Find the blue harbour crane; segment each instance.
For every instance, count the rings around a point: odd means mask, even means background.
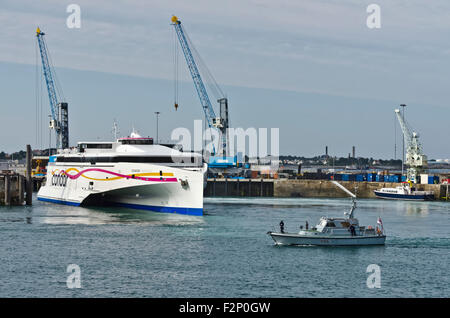
[[[50,128],[55,130],[56,134],[56,149],[65,149],[69,147],[69,138],[68,115],[68,103],[60,101],[62,93],[58,95],[55,88],[54,73],[49,61],[49,56],[47,46],[44,37],[45,33],[42,32],[38,26],[36,31],[36,35],[41,57],[44,78],[45,78],[48,94],[50,105],[51,113]]]
[[[194,83],[201,105],[205,114],[205,117],[209,127],[210,128],[214,127],[220,131],[221,141],[221,155],[225,157],[227,154],[228,139],[227,128],[229,127],[228,108],[228,101],[219,87],[212,77],[212,75],[206,70],[207,73],[215,83],[215,89],[219,95],[218,101],[220,108],[220,116],[216,116],[198,68],[193,53],[194,48],[182,26],[181,21],[176,16],[172,16],[171,21],[174,27],[181,47],[186,60],[187,65]],[[179,104],[175,103],[175,107],[177,108]]]

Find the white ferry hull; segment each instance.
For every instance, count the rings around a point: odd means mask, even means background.
[[[117,163],[113,165],[99,165],[81,164],[77,165],[50,163],[48,167],[48,172],[45,185],[38,192],[38,200],[71,205],[109,204],[138,209],[149,210],[159,212],[203,215],[203,192],[204,174],[206,170],[206,165],[198,168],[177,168],[154,164],[141,163]]]
[[[295,234],[281,233],[269,232],[268,234],[270,235],[277,245],[301,245],[308,246],[306,245],[327,246],[354,246],[377,245],[384,245],[386,237],[385,235],[375,236],[362,236],[344,237],[318,236],[314,237],[310,236],[303,236]]]

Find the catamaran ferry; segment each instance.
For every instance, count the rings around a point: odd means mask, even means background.
[[[203,161],[200,154],[180,151],[168,145],[154,144],[152,138],[144,138],[133,132],[130,137],[119,139],[115,142],[80,142],[76,149],[65,149],[55,156],[51,156],[48,165],[45,185],[41,187],[37,195],[38,200],[50,202],[77,206],[82,205],[111,205],[162,212],[195,215],[203,215],[203,192],[207,166]]]

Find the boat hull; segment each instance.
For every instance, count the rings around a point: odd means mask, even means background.
[[[55,163],[49,166],[45,184],[38,192],[38,200],[42,201],[76,206],[83,205],[111,205],[158,212],[186,214],[193,215],[203,215],[203,189],[205,166],[197,168],[177,168],[151,164],[140,164],[118,163],[113,166],[89,165],[59,165]]]
[[[304,236],[296,234],[283,233],[267,232],[272,238],[277,245],[297,245],[306,246],[310,245],[321,246],[356,246],[379,245],[384,245],[386,237],[385,235],[367,236],[338,237],[326,236]]]
[[[421,201],[429,201],[434,200],[434,195],[430,194],[408,194],[392,193],[388,193],[375,190],[374,193],[377,198],[393,200],[400,200]]]

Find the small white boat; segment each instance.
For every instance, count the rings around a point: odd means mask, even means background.
[[[384,199],[399,200],[425,201],[434,200],[434,191],[419,191],[412,187],[405,182],[403,185],[392,188],[382,188],[378,190],[373,190],[376,197]]]
[[[285,233],[282,227],[279,232],[268,232],[277,245],[308,245],[331,246],[349,246],[384,245],[386,237],[381,219],[379,217],[377,223],[379,225],[374,228],[370,226],[360,226],[358,219],[353,216],[356,206],[355,195],[335,181],[333,182],[352,196],[352,206],[349,212],[344,213],[344,218],[336,218],[322,217],[317,225],[311,229],[302,229],[297,233]]]

